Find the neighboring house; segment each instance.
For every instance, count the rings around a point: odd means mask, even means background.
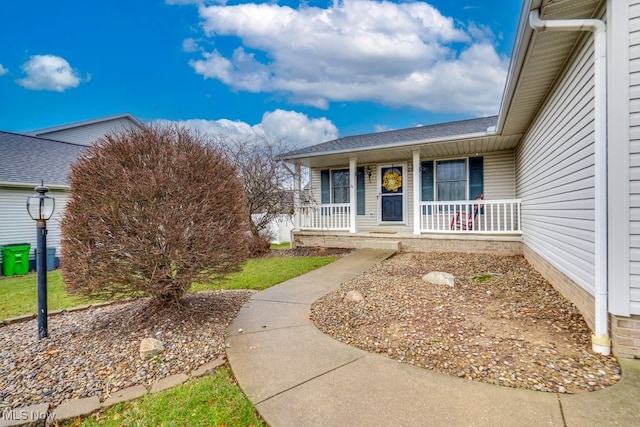
[[[143,125],[129,114],[123,114],[30,132],[26,134],[19,134],[0,131],[0,246],[10,244],[31,243],[32,269],[36,242],[35,222],[29,217],[26,208],[26,198],[35,194],[34,187],[43,182],[50,190],[48,195],[55,198],[55,213],[47,225],[48,231],[47,246],[56,248],[59,256],[60,236],[60,223],[68,197],[67,193],[69,184],[67,179],[71,166],[86,148],[97,139],[108,132]]]
[[[127,129],[134,127],[141,127],[143,124],[129,113],[121,114],[83,121],[26,132],[25,134],[50,139],[85,145],[91,145],[94,141],[112,131]]]
[[[311,169],[310,203],[297,205],[294,235],[295,244],[358,247],[392,247],[404,250],[479,251],[524,255],[558,290],[575,303],[594,332],[593,350],[607,354],[612,342],[615,355],[640,358],[640,1],[560,0],[525,0],[499,116],[342,138],[288,153],[288,161]]]

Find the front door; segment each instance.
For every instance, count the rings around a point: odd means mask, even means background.
[[[382,222],[402,222],[404,219],[404,201],[403,197],[404,193],[404,180],[402,167],[390,166],[390,167],[380,167],[380,195],[381,199],[380,204]]]

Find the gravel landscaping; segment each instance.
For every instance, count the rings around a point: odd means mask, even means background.
[[[38,403],[49,403],[55,406],[68,399],[97,396],[103,400],[116,391],[135,385],[149,386],[160,379],[179,372],[186,374],[226,352],[226,328],[253,291],[207,291],[186,295],[183,306],[173,306],[159,311],[149,310],[148,300],[144,299],[131,302],[50,316],[48,321],[49,339],[37,340],[37,320],[0,327],[0,410],[21,407]],[[146,361],[141,360],[139,353],[140,341],[147,336],[164,342],[165,350],[161,355]]]
[[[314,303],[312,307],[312,319],[323,332],[344,343],[407,363],[471,380],[548,392],[573,393],[599,390],[615,384],[620,378],[620,369],[614,357],[598,355],[591,351],[590,331],[576,307],[558,293],[521,257],[503,257],[488,255],[452,253],[403,253],[394,256]],[[423,281],[423,276],[432,271],[448,272],[455,276],[455,286],[435,285]]]

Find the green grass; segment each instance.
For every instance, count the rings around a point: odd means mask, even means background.
[[[0,319],[29,314],[37,314],[37,276],[34,272],[26,275],[4,277],[0,278]],[[52,271],[47,273],[47,306],[49,311],[62,309],[96,302],[96,300],[91,300],[78,296],[70,296],[65,290],[60,271]]]
[[[106,410],[93,415],[81,423],[77,421],[71,425],[94,426],[242,426],[266,426],[250,402],[236,383],[228,367],[221,367],[212,375],[191,381],[167,391],[145,396],[131,401],[118,404]]]
[[[250,259],[245,265],[241,271],[230,275],[224,280],[220,282],[193,284],[191,291],[230,289],[243,289],[262,290],[282,282],[333,262],[337,257],[273,257],[269,258]],[[26,275],[6,277],[0,277],[0,319],[29,314],[35,314],[37,310],[37,276],[34,272]],[[60,271],[47,272],[47,302],[49,311],[57,310],[101,301],[96,299],[91,300],[80,296],[69,295],[65,290]]]
[[[287,280],[323,266],[335,261],[337,257],[329,256],[324,257],[278,257],[251,259],[246,263],[241,272],[231,274],[227,278],[220,282],[215,283],[193,284],[191,291],[227,289],[243,289],[262,290]]]
[[[473,280],[477,282],[478,283],[484,283],[490,279],[491,279],[492,275],[490,274],[479,274],[475,276],[473,276]]]
[[[271,249],[282,250],[290,249],[291,247],[291,243],[289,242],[284,242],[279,244],[273,243],[272,243],[270,247]]]

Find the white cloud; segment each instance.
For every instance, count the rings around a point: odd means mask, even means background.
[[[6,68],[1,64],[0,65],[0,76],[1,76],[8,73],[10,71]]]
[[[193,119],[179,121],[175,122],[187,127],[203,135],[208,134],[212,136],[223,136],[227,138],[240,140],[265,138],[269,140],[282,141],[289,150],[308,146],[338,138],[338,132],[336,126],[329,120],[325,118],[313,119],[304,114],[293,111],[278,110],[264,113],[260,123],[253,125],[240,121],[235,121],[224,119],[215,120]]]
[[[197,74],[223,82],[235,90],[285,94],[293,102],[324,108],[332,101],[372,101],[394,106],[409,106],[439,112],[469,112],[477,114],[491,114],[497,112],[507,72],[508,58],[500,57],[490,42],[495,38],[489,29],[472,23],[465,28],[458,26],[452,18],[443,16],[437,9],[424,2],[392,3],[388,1],[343,0],[325,8],[302,6],[297,9],[272,3],[204,6],[199,7],[203,30],[208,37],[229,36],[238,38],[243,45],[225,53],[219,43],[217,50],[203,53],[201,58],[189,62]]]
[[[49,90],[62,92],[70,88],[76,87],[80,84],[82,80],[64,58],[52,55],[35,55],[22,65],[22,69],[27,77],[17,80],[18,84],[28,89],[37,90]],[[88,74],[85,80],[89,80],[90,76]]]
[[[191,53],[196,52],[198,49],[198,45],[196,41],[192,38],[188,38],[183,40],[182,49],[185,52],[187,52]]]

